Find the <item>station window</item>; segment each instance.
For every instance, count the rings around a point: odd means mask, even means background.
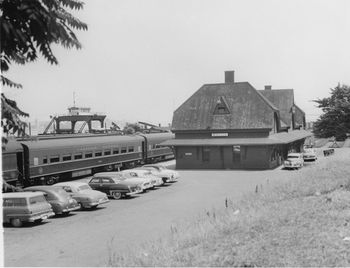
[[[105,151],[104,150],[104,155],[111,155],[111,151],[109,150]]]
[[[50,157],[50,163],[53,163],[61,161],[60,160],[59,156],[52,156],[54,157]]]
[[[126,147],[122,147],[121,149],[121,153],[126,153],[127,152],[127,148]]]
[[[70,161],[72,159],[71,155],[64,155],[62,158],[63,161]]]
[[[113,148],[113,154],[119,154],[119,148]]]
[[[134,152],[134,148],[135,147],[132,146],[128,147],[128,152]]]
[[[101,151],[99,152],[95,152],[95,157],[97,157],[102,156],[102,152]]]
[[[48,162],[48,158],[47,157],[43,157],[43,164],[47,164]]]
[[[90,153],[85,153],[85,158],[92,158],[93,155],[92,152],[88,152]]]
[[[82,153],[78,153],[80,154],[75,154],[74,157],[75,160],[82,159]]]

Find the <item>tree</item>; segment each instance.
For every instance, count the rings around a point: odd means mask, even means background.
[[[123,132],[126,134],[133,134],[137,132],[142,132],[143,129],[141,128],[139,124],[135,123],[126,123],[125,128],[124,126]]]
[[[2,0],[0,3],[0,27],[1,43],[0,62],[1,72],[0,79],[3,86],[22,88],[22,85],[12,81],[2,74],[9,70],[11,63],[24,64],[37,60],[39,53],[51,64],[58,64],[58,60],[54,55],[51,48],[52,43],[61,45],[66,48],[81,48],[81,45],[76,36],[73,30],[87,30],[87,24],[74,17],[67,9],[75,10],[79,10],[83,8],[84,3],[78,0]],[[18,108],[15,102],[8,99],[2,94],[1,98],[2,104],[2,124],[3,130],[6,134],[11,130],[23,134],[25,125],[21,120],[19,116],[29,116]]]
[[[315,100],[314,100],[318,105],[317,107],[322,109],[323,113],[320,117],[315,123],[314,126],[313,131],[316,137],[325,138],[334,137],[338,140],[343,140],[350,135],[350,87],[346,85],[342,85],[338,84],[334,89],[331,89],[331,97]]]

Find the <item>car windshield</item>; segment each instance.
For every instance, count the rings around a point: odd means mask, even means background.
[[[43,197],[45,196],[37,196],[33,197],[30,197],[29,199],[29,203],[32,204],[44,202],[46,202],[45,198]]]
[[[91,190],[90,186],[88,185],[82,185],[78,187],[78,191]]]

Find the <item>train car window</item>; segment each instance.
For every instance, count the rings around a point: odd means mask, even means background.
[[[141,146],[138,146],[138,152],[141,152]]]
[[[34,157],[33,162],[34,166],[35,166],[39,164],[39,160],[38,157]]]
[[[111,155],[111,151],[109,149],[108,151],[104,151],[104,155]]]
[[[95,157],[97,157],[102,156],[102,152],[95,152]]]
[[[48,162],[48,158],[47,157],[43,157],[43,164],[47,164]]]
[[[75,160],[80,159],[82,159],[82,153],[78,153],[80,154],[75,154],[74,157]]]
[[[150,151],[152,149],[152,145],[150,143],[149,148]]]
[[[62,158],[63,161],[70,161],[72,159],[71,155],[64,155]]]
[[[61,161],[60,160],[59,156],[52,156],[54,157],[50,157],[50,163],[53,163]]]
[[[127,148],[126,147],[122,147],[121,149],[121,153],[126,153],[127,152]]]
[[[128,152],[134,152],[134,147],[132,146],[130,147],[128,147]]]
[[[119,148],[113,148],[113,154],[119,154]]]
[[[91,151],[90,153],[85,153],[85,158],[92,158],[93,155]]]
[[[163,147],[158,144],[156,144],[155,148],[159,148],[158,149]]]

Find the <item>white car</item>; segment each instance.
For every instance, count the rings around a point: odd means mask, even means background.
[[[157,164],[149,164],[145,165],[138,169],[144,169],[152,171],[153,174],[163,179],[163,182],[174,182],[178,180],[179,178],[179,174],[178,172],[167,168],[161,165]]]
[[[61,188],[67,192],[74,199],[80,204],[82,208],[95,208],[99,205],[109,202],[109,200],[106,194],[99,191],[93,190],[87,183],[74,181],[69,181],[71,182],[63,182],[54,184],[54,186],[57,186]]]
[[[154,187],[153,183],[152,185],[152,180],[148,178],[142,178],[133,176],[129,174],[128,170],[123,170],[125,171],[113,172],[103,172],[104,175],[106,175],[112,176],[116,179],[122,181],[126,181],[134,183],[140,186],[143,192]]]
[[[304,163],[303,154],[299,153],[289,153],[287,157],[287,160],[284,161],[284,168],[289,169],[297,169],[303,167]]]
[[[317,159],[317,157],[315,149],[309,148],[305,148],[303,153],[303,157],[304,161],[316,161]]]
[[[150,170],[135,168],[134,169],[126,170],[122,171],[129,174],[134,177],[145,178],[151,179],[151,181],[152,185],[156,186],[160,186],[164,184],[163,180],[159,177],[154,175]]]

